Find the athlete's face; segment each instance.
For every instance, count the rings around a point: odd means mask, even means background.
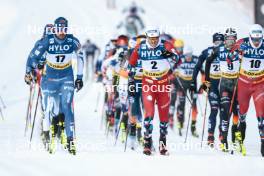
[[[67,28],[64,24],[60,24],[58,27],[57,25],[55,31],[56,29],[56,36],[61,39],[62,39],[66,36],[67,32]]]
[[[262,39],[263,41],[262,37],[257,37],[259,38],[255,37],[252,37],[250,38],[254,46],[257,47],[260,45],[261,41]]]
[[[235,44],[236,42],[236,38],[234,37],[227,37],[224,42],[227,49],[231,49]]]
[[[218,46],[222,44],[224,42],[220,40],[216,40],[218,41],[214,41],[214,46]]]
[[[150,43],[150,46],[154,48],[155,47],[158,45],[159,41],[159,37],[148,37],[148,40],[147,38],[149,45]]]
[[[187,62],[191,62],[192,60],[192,53],[186,53],[185,56],[185,58]]]

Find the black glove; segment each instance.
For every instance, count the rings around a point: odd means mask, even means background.
[[[78,92],[81,88],[82,90],[83,84],[83,83],[82,79],[76,79],[75,83],[75,87],[77,90]]]
[[[193,80],[190,84],[190,91],[192,92],[196,92],[196,82],[194,81]]]
[[[136,87],[135,80],[133,78],[129,78],[128,83],[128,95],[132,97],[134,97],[136,93]]]
[[[166,50],[162,53],[162,57],[166,58],[170,58],[174,55],[172,53]]]
[[[40,62],[37,66],[38,69],[41,70],[44,68],[45,64],[44,62]]]
[[[24,82],[25,80],[26,84],[30,85],[33,80],[31,73],[26,73],[24,77]]]

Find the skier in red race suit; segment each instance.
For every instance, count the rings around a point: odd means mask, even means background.
[[[240,147],[242,151],[245,154],[243,142],[245,138],[246,122],[245,122],[250,100],[252,96],[253,97],[256,113],[258,121],[258,125],[259,133],[261,141],[261,153],[264,157],[264,91],[263,93],[264,87],[264,51],[263,32],[263,27],[257,24],[251,26],[249,33],[249,37],[241,39],[236,43],[236,48],[242,55],[239,77],[238,82],[238,99],[240,116],[239,125],[239,131],[236,136],[241,143]]]
[[[168,153],[166,146],[166,139],[168,123],[168,118],[170,99],[170,89],[169,76],[171,72],[172,67],[176,66],[179,62],[179,56],[171,43],[160,38],[160,31],[156,28],[152,28],[148,30],[147,29],[146,34],[147,40],[143,41],[138,45],[136,46],[131,55],[129,62],[132,68],[130,73],[129,86],[129,93],[132,97],[134,91],[138,90],[130,88],[134,86],[133,71],[133,67],[135,67],[138,60],[140,59],[142,62],[143,75],[142,84],[142,89],[143,103],[145,108],[144,126],[145,130],[144,135],[144,149],[143,153],[147,155],[151,155],[152,141],[152,133],[153,127],[152,122],[154,115],[155,110],[154,107],[157,103],[158,108],[160,123],[160,128],[159,149],[161,155],[167,155]]]

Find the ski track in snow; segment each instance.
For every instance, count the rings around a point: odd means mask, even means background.
[[[3,111],[6,120],[0,122],[0,175],[86,175],[195,175],[243,175],[260,176],[264,175],[264,166],[259,150],[260,146],[255,113],[252,101],[247,120],[247,135],[245,143],[247,149],[248,157],[243,157],[238,154],[232,155],[209,149],[204,145],[203,150],[199,147],[188,150],[184,148],[191,144],[200,146],[201,136],[198,140],[188,135],[188,144],[183,144],[186,130],[183,131],[183,137],[179,137],[176,131],[169,130],[168,141],[170,149],[170,156],[161,156],[157,153],[150,157],[144,156],[140,146],[134,152],[128,148],[124,153],[124,145],[119,140],[114,147],[114,136],[110,135],[106,137],[101,126],[101,120],[103,96],[101,91],[99,106],[96,108],[96,101],[101,85],[87,81],[83,90],[76,94],[75,100],[76,132],[78,147],[76,156],[71,156],[60,148],[53,156],[49,154],[41,148],[37,148],[36,144],[41,146],[40,133],[40,114],[38,112],[31,150],[28,143],[30,134],[30,129],[24,138],[25,117],[28,92],[28,87],[24,84],[23,79],[26,58],[34,43],[42,34],[28,34],[28,25],[35,24],[43,28],[45,24],[51,22],[58,16],[65,16],[69,19],[70,25],[91,26],[101,27],[105,31],[103,36],[93,34],[89,36],[82,33],[76,33],[82,42],[88,37],[102,46],[110,35],[116,33],[115,27],[122,18],[121,9],[128,5],[127,1],[118,0],[118,10],[107,10],[103,1],[94,0],[84,1],[78,1],[68,0],[59,2],[49,0],[44,2],[32,0],[26,1],[12,0],[14,1],[6,1],[12,11],[16,11],[15,20],[13,14],[6,14],[6,19],[10,19],[3,38],[0,39],[6,43],[1,43],[0,88],[0,94],[3,98],[7,106]],[[234,4],[229,5],[227,1],[199,0],[188,0],[184,1],[176,0],[165,0],[161,1],[145,0],[137,2],[147,10],[143,18],[147,24],[156,25],[168,25],[175,26],[187,24],[199,25],[204,23],[210,26],[219,25],[232,25],[239,27],[238,31],[241,37],[247,33],[247,28],[251,20],[244,14],[240,13]],[[174,35],[177,37],[185,39],[186,43],[193,46],[197,54],[211,43],[211,34],[203,33],[191,35]],[[158,120],[155,116],[153,140],[156,146],[158,137]],[[203,112],[199,112],[197,125],[200,136],[202,131]],[[204,109],[205,95],[200,95],[201,108]],[[178,143],[182,144],[182,148],[174,148]],[[187,102],[186,115],[189,111],[189,106]],[[205,131],[205,140],[208,133]],[[209,105],[207,113],[209,116]]]

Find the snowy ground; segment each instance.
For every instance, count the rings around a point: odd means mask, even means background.
[[[143,156],[139,147],[135,153],[128,149],[125,153],[123,144],[118,143],[116,147],[113,146],[113,137],[106,138],[100,126],[101,118],[101,112],[102,92],[100,96],[100,102],[97,108],[96,101],[100,85],[88,82],[80,93],[76,94],[75,104],[76,124],[76,134],[78,142],[78,151],[77,156],[71,156],[60,150],[54,155],[50,155],[38,147],[39,141],[39,125],[36,126],[32,144],[29,150],[29,134],[24,138],[24,131],[26,107],[28,88],[23,81],[25,63],[27,56],[35,41],[41,36],[43,26],[47,23],[52,23],[57,16],[64,16],[69,19],[70,24],[80,28],[88,28],[88,32],[75,31],[82,42],[88,37],[102,46],[106,41],[108,37],[116,33],[114,27],[122,18],[119,11],[130,2],[118,0],[118,10],[106,10],[105,1],[101,0],[77,1],[67,0],[59,2],[50,0],[44,1],[30,0],[26,1],[14,0],[9,1],[0,0],[0,62],[0,81],[0,93],[8,108],[4,110],[5,120],[0,122],[0,175],[56,175],[60,174],[93,175],[157,175],[161,174],[180,175],[245,175],[260,176],[264,174],[263,160],[260,156],[259,148],[260,148],[255,112],[252,106],[248,114],[248,126],[246,144],[249,156],[245,157],[238,155],[233,156],[217,151],[211,151],[206,148],[200,149],[200,139],[189,138],[188,145],[183,143],[184,139],[179,137],[176,132],[170,131],[168,138],[171,156],[163,157],[157,154],[152,157]],[[138,3],[145,8],[146,13],[143,17],[147,24],[160,25],[164,29],[171,31],[176,36],[184,39],[188,45],[192,45],[197,54],[211,43],[211,34],[215,31],[223,31],[224,27],[229,26],[237,27],[240,38],[244,36],[251,21],[248,16],[242,13],[234,1],[230,5],[228,1],[214,0],[165,0],[161,1],[145,0]],[[201,135],[202,117],[200,112],[198,119],[198,130]],[[40,33],[31,33],[35,26],[40,28]],[[204,110],[204,97],[200,97],[201,107]],[[157,138],[157,126],[153,137]],[[191,150],[185,147],[192,146]],[[36,124],[40,124],[38,119]]]

